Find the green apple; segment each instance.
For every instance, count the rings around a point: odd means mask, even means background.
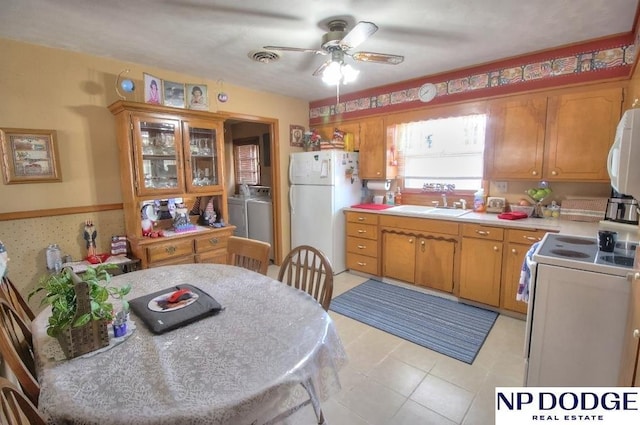
[[[546,189],[538,189],[536,193],[534,199],[539,200],[544,199],[542,198],[546,197],[547,193],[545,190]]]
[[[532,188],[527,191],[527,192],[529,196],[534,197],[536,195],[537,191],[535,188]]]

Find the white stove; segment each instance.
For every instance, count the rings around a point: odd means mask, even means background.
[[[599,251],[596,238],[581,237],[548,233],[541,242],[530,263],[531,275],[529,286],[529,301],[525,341],[525,385],[540,387],[605,387],[617,385],[630,295],[630,281],[628,277],[633,275],[633,263],[637,244],[629,242],[619,242],[612,253]]]
[[[601,273],[625,276],[630,272],[633,267],[637,244],[632,242],[617,242],[613,252],[605,252],[598,249],[597,239],[585,237],[548,233],[542,241],[540,246],[533,257],[535,262],[596,272]]]

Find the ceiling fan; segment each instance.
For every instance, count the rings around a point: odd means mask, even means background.
[[[326,55],[331,54],[331,58],[314,71],[313,76],[321,76],[326,68],[333,62],[343,63],[345,55],[352,57],[355,60],[361,61],[395,65],[402,63],[405,56],[371,52],[350,52],[355,48],[376,32],[379,28],[374,23],[363,21],[358,22],[349,32],[346,31],[347,23],[345,20],[338,19],[328,22],[328,26],[329,32],[323,35],[321,49],[309,49],[292,47],[272,46],[264,46],[265,49],[279,51],[290,51]]]

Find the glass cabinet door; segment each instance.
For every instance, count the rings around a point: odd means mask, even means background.
[[[222,132],[219,132],[219,128],[218,124],[196,121],[183,122],[183,133],[185,140],[185,173],[187,192],[204,192],[211,191],[214,187],[218,190],[222,186],[220,164],[220,153],[218,147],[218,137],[222,137]]]
[[[143,117],[135,117],[133,122],[134,128],[134,148],[137,161],[136,165],[137,191],[139,195],[161,194],[172,192],[183,191],[184,186],[181,168],[181,138],[179,121],[158,119]]]

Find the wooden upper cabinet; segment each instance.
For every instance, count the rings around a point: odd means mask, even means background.
[[[623,96],[621,87],[564,94],[548,98],[545,154],[543,175],[546,179],[558,181],[563,180],[609,182],[606,163],[607,156],[614,139],[617,125],[620,120]]]
[[[505,179],[537,179],[542,176],[543,152],[544,148],[547,101],[546,97],[539,96],[535,97],[520,98],[505,102],[501,101],[495,103],[489,107],[489,111],[487,131],[487,152],[485,166],[485,175],[494,180]]]
[[[361,179],[388,179],[395,178],[397,172],[396,157],[397,151],[393,141],[393,137],[389,137],[386,133],[384,121],[381,117],[377,117],[360,121],[359,160],[359,174]]]

